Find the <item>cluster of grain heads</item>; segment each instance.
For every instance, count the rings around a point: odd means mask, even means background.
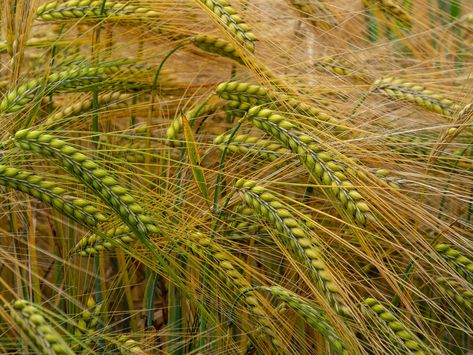
[[[255,35],[251,32],[247,24],[243,22],[239,15],[236,14],[234,9],[230,6],[227,0],[200,0],[204,5],[218,17],[227,30],[234,36],[236,40],[250,51],[254,51],[255,46],[254,42],[256,39]]]
[[[473,311],[473,291],[467,289],[457,281],[452,278],[441,277],[436,279],[436,281],[438,284],[440,291],[456,302],[458,306],[466,308],[467,312]]]
[[[259,85],[238,81],[230,81],[219,84],[216,89],[216,94],[227,100],[238,103],[235,108],[247,111],[253,106],[266,104],[274,106],[282,110],[289,109],[301,115],[308,116],[322,123],[326,123],[343,129],[338,120],[317,107],[295,99],[283,93],[272,93],[267,89]]]
[[[258,107],[252,107],[248,113],[248,117],[255,126],[270,135],[297,155],[301,161],[317,182],[332,199],[337,201],[337,206],[341,207],[342,214],[347,216],[359,225],[365,225],[370,217],[370,208],[361,195],[355,188],[345,173],[342,165],[338,163],[334,156],[335,152],[330,152],[321,148],[320,144],[316,142],[314,138],[303,134],[297,131],[294,125],[282,116],[271,110]]]
[[[196,36],[191,39],[192,43],[198,48],[206,52],[210,53],[215,54],[222,57],[226,57],[243,65],[243,61],[233,45],[227,41],[221,38],[201,34]]]
[[[410,25],[412,22],[412,18],[407,11],[397,4],[391,0],[363,0],[364,4],[368,7],[374,6],[378,7],[387,15],[401,21],[406,25]]]
[[[423,86],[400,79],[391,77],[378,79],[374,83],[374,90],[382,93],[395,100],[404,100],[412,103],[425,109],[439,113],[449,117],[462,108],[457,104],[456,104],[451,100],[446,98],[427,89]]]
[[[69,120],[80,115],[81,114],[90,110],[94,109],[94,104],[92,98],[76,103],[48,116],[45,120],[44,125],[48,126],[48,128],[58,123],[63,124],[65,120]],[[98,96],[97,103],[102,109],[105,106],[107,110],[111,110],[127,106],[127,101],[133,96],[130,94],[118,92],[111,92],[113,93],[103,94]]]
[[[416,355],[433,354],[434,352],[428,347],[407,327],[401,322],[400,322],[396,316],[374,298],[367,298],[364,303],[370,311],[374,313],[377,317],[386,327],[388,338],[396,341],[402,348],[402,352],[411,352]]]
[[[145,7],[141,7],[121,2],[98,0],[71,0],[58,3],[57,1],[49,2],[41,6],[37,10],[37,17],[44,21],[57,21],[72,20],[77,21],[78,19],[85,20],[109,20],[118,18],[121,20],[125,20],[130,17],[134,19],[142,19],[148,17],[154,17],[160,14],[157,12]]]
[[[9,312],[12,319],[25,338],[29,340],[29,345],[33,348],[36,353],[47,354],[68,354],[73,355],[74,353],[58,332],[52,327],[50,323],[45,317],[39,306],[31,303],[25,300],[19,299],[12,304],[14,305],[6,304],[5,307]]]
[[[434,246],[436,251],[440,254],[455,271],[467,281],[473,285],[473,263],[472,259],[453,247],[452,245],[446,244],[438,244]]]
[[[76,198],[66,195],[66,189],[59,187],[57,183],[47,180],[43,177],[32,173],[32,172],[22,170],[4,165],[0,165],[0,185],[24,192],[37,199],[44,202],[64,215],[89,228],[94,227],[100,222],[106,220],[106,217],[95,207],[95,203],[82,199]]]
[[[350,315],[351,313],[344,303],[339,293],[340,291],[335,279],[323,259],[321,251],[316,242],[312,237],[304,224],[300,222],[288,206],[284,204],[265,188],[252,181],[246,181],[242,179],[236,182],[236,186],[242,193],[245,202],[255,210],[259,215],[268,220],[275,229],[282,234],[281,241],[288,249],[295,259],[307,270],[311,280],[319,289],[337,313],[344,315]]]
[[[112,228],[103,233],[98,232],[85,237],[80,240],[72,251],[72,254],[77,254],[81,256],[85,256],[94,255],[103,250],[111,250],[117,247],[121,247],[129,244],[134,241],[133,235],[127,226],[121,226]]]
[[[196,232],[191,235],[191,241],[190,246],[196,253],[200,254],[204,253],[218,266],[217,271],[222,279],[226,280],[227,285],[233,292],[236,295],[249,288],[251,285],[238,269],[234,263],[235,257],[204,234],[199,232]],[[277,349],[283,350],[283,345],[277,334],[270,319],[257,298],[250,294],[243,298],[243,302],[248,309],[251,316],[261,328],[262,332],[269,338],[272,345]]]
[[[248,292],[258,290],[269,292],[274,297],[283,302],[290,307],[312,327],[322,335],[329,343],[332,351],[337,354],[344,355],[348,355],[350,353],[339,335],[333,326],[331,325],[323,311],[312,304],[308,302],[298,295],[280,286],[257,286],[244,291],[239,297],[241,297]]]
[[[80,90],[95,83],[102,82],[110,78],[110,76],[120,71],[124,73],[133,73],[137,71],[132,66],[122,66],[119,62],[115,62],[108,65],[103,65],[92,67],[72,67],[62,71],[53,73],[44,78],[32,79],[10,91],[0,103],[0,113],[9,113],[18,111],[24,108],[24,106],[32,102],[37,94],[47,95],[53,92],[69,90]]]
[[[91,158],[81,152],[81,149],[75,147],[60,139],[41,131],[37,131],[25,129],[17,132],[15,135],[15,144],[24,150],[31,151],[47,158],[52,158],[58,161],[60,166],[77,178],[101,198],[103,202],[114,210],[117,214],[130,229],[144,239],[148,233],[157,233],[161,230],[144,211],[127,189],[120,185],[118,181],[112,176],[112,172],[103,168]]]
[[[231,134],[224,134],[216,137],[213,144],[217,145],[220,150],[224,150],[227,145],[230,152],[244,154],[254,154],[265,160],[273,161],[287,154],[291,154],[290,150],[286,148],[278,143],[271,140],[262,139],[261,137],[245,135],[236,135],[229,141]]]

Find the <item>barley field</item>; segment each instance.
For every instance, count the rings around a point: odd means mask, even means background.
[[[418,354],[473,354],[473,0],[57,0],[1,0],[0,15],[0,354]]]

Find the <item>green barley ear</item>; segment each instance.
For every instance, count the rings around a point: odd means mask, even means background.
[[[24,150],[31,151],[44,157],[48,158],[52,158],[58,162],[60,166],[78,179],[95,193],[107,205],[115,212],[130,229],[143,241],[148,233],[157,233],[161,230],[146,213],[127,189],[120,185],[111,172],[105,169],[91,158],[81,152],[80,147],[74,147],[66,142],[44,132],[25,129],[17,132],[15,135],[15,144]]]
[[[385,14],[401,21],[406,25],[411,25],[413,20],[409,13],[400,6],[391,0],[363,0],[364,4],[368,7],[374,6],[378,6]]]
[[[63,125],[70,122],[71,120],[85,112],[89,111],[93,109],[93,99],[88,99],[69,106],[56,113],[49,115],[45,120],[44,125],[50,129],[57,125]],[[131,94],[116,92],[111,92],[113,93],[103,94],[98,96],[98,105],[102,108],[105,106],[107,110],[111,110],[127,106],[127,102],[132,96]]]
[[[282,234],[281,242],[289,249],[294,258],[302,264],[308,273],[310,278],[325,297],[329,303],[339,314],[346,315],[352,314],[340,296],[340,291],[336,281],[331,272],[323,260],[321,251],[316,242],[310,235],[305,225],[298,220],[297,216],[292,213],[290,208],[283,203],[274,195],[268,190],[252,181],[239,180],[235,185],[241,192],[246,203],[253,208],[257,213],[268,221],[276,230]]]
[[[107,218],[100,213],[93,202],[82,199],[74,198],[66,194],[66,189],[62,188],[56,183],[51,181],[45,180],[42,176],[36,175],[31,172],[18,169],[4,165],[0,165],[0,185],[2,185],[26,193],[35,198],[42,201],[63,214],[88,228],[96,227],[99,222],[103,222]]]
[[[447,262],[454,270],[468,282],[473,285],[473,262],[471,258],[453,247],[452,245],[446,244],[438,244],[433,247]]]
[[[423,86],[396,78],[389,77],[376,80],[374,83],[374,90],[382,93],[395,100],[402,100],[410,102],[422,108],[442,114],[450,117],[456,112],[460,110],[460,106],[452,101],[427,89]]]
[[[318,184],[322,187],[324,192],[333,200],[343,216],[347,216],[350,220],[362,226],[366,224],[371,217],[370,208],[362,196],[350,181],[342,165],[340,165],[334,157],[334,153],[324,150],[314,138],[298,132],[294,124],[285,119],[284,117],[269,109],[264,109],[260,107],[253,107],[248,112],[248,119],[258,128],[270,135],[298,156],[300,160]]]
[[[316,27],[320,25],[323,29],[329,29],[334,27],[338,25],[338,22],[328,9],[326,5],[323,1],[319,0],[288,0],[289,4],[295,8],[300,11],[303,16],[308,18],[312,23]]]
[[[89,256],[94,255],[103,250],[111,250],[117,247],[121,247],[129,244],[134,241],[134,237],[127,226],[121,226],[112,228],[100,234],[92,234],[81,239],[70,253],[82,256]]]
[[[246,24],[229,4],[227,0],[200,0],[215,16],[219,18],[222,24],[234,37],[237,41],[249,50],[253,52],[255,47],[254,41],[257,40],[255,36],[250,30],[248,25]]]
[[[201,34],[196,36],[191,39],[192,44],[198,48],[206,52],[231,59],[236,62],[243,64],[243,60],[242,59],[232,44],[225,40],[217,37],[213,37]]]
[[[233,153],[248,154],[254,154],[260,156],[263,160],[273,161],[287,154],[290,154],[290,150],[284,147],[278,143],[271,140],[262,139],[261,137],[245,135],[235,135],[228,145],[228,150]],[[226,134],[215,137],[214,144],[216,144],[220,150],[224,150],[231,135]]]
[[[336,330],[330,323],[326,317],[323,310],[308,302],[298,295],[280,286],[257,286],[245,290],[240,294],[235,302],[249,292],[260,291],[265,291],[269,293],[274,297],[283,302],[291,308],[311,326],[323,336],[327,339],[332,351],[337,354],[346,355],[350,354]]]
[[[224,99],[239,103],[238,108],[244,111],[248,111],[251,107],[259,105],[270,105],[282,111],[291,110],[298,114],[309,117],[319,123],[325,123],[343,130],[346,127],[341,126],[338,120],[317,107],[295,99],[283,93],[277,92],[272,92],[264,87],[259,85],[238,81],[221,82],[216,89],[216,93]]]
[[[44,21],[65,21],[70,20],[77,21],[78,19],[87,21],[88,20],[113,20],[117,19],[122,20],[127,20],[128,18],[140,20],[149,17],[157,17],[159,13],[148,8],[132,5],[128,3],[124,3],[108,1],[86,0],[70,0],[65,2],[59,3],[56,1],[49,2],[41,6],[37,10],[37,17]]]
[[[366,74],[354,67],[347,61],[341,58],[326,57],[328,58],[323,58],[316,62],[315,64],[317,68],[327,72],[332,73],[339,76],[345,76],[364,82],[368,82],[369,80]]]
[[[143,355],[148,354],[141,347],[138,342],[124,335],[123,335],[118,338],[118,349],[122,355],[133,355],[137,354],[139,355]]]
[[[473,291],[466,288],[453,278],[440,277],[435,280],[438,284],[440,291],[449,298],[451,299],[459,306],[466,309],[467,313],[473,311]]]
[[[89,297],[86,304],[86,308],[81,311],[79,315],[77,320],[74,325],[74,335],[80,340],[77,342],[84,351],[86,351],[90,348],[93,338],[92,336],[95,332],[97,327],[100,322],[101,304],[96,304],[94,298]]]
[[[383,324],[387,333],[386,336],[396,341],[398,346],[401,346],[402,351],[412,352],[416,354],[434,354],[435,352],[428,347],[407,327],[403,323],[398,320],[396,316],[387,309],[374,298],[367,298],[364,302],[364,304],[372,314],[376,316],[378,320]]]
[[[216,101],[211,101],[213,94],[197,106],[189,110],[185,113],[185,117],[191,125],[196,119],[201,118],[211,115],[219,110],[223,106],[221,100],[217,99]],[[183,146],[183,142],[179,140],[179,136],[183,130],[182,115],[177,115],[172,121],[166,132],[166,138],[165,143],[170,146],[174,147]]]
[[[101,82],[103,83],[110,79],[113,75],[119,73],[126,76],[135,75],[142,72],[143,68],[136,68],[122,60],[103,63],[99,66],[82,67],[78,66],[74,66],[62,71],[53,73],[44,78],[31,79],[25,83],[19,85],[8,93],[0,103],[0,113],[10,113],[20,111],[27,105],[34,101],[36,95],[42,94],[47,95],[57,91],[80,90],[86,88],[90,89],[90,86]]]
[[[9,312],[10,316],[23,337],[29,341],[29,345],[38,353],[45,354],[67,354],[71,355],[75,354],[63,338],[50,323],[44,312],[41,311],[41,307],[22,299],[18,299],[11,305],[9,304],[4,306]]]
[[[227,285],[236,295],[240,293],[251,286],[245,277],[239,272],[237,267],[233,261],[235,257],[205,235],[199,232],[196,232],[191,235],[191,242],[187,245],[198,254],[206,254],[209,259],[219,267],[216,270],[220,277],[225,280]],[[245,305],[256,322],[262,329],[264,334],[269,338],[271,342],[280,351],[283,347],[282,343],[277,335],[277,333],[262,306],[257,298],[253,296],[248,296],[243,299]]]

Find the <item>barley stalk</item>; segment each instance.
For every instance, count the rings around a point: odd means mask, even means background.
[[[256,39],[255,35],[251,32],[247,24],[238,16],[233,8],[229,4],[227,0],[200,0],[205,6],[219,18],[221,22],[230,33],[235,36],[236,40],[250,51],[254,51],[254,42]]]
[[[363,302],[369,309],[369,310],[375,314],[382,323],[386,326],[390,333],[394,334],[397,342],[403,346],[403,350],[415,353],[416,354],[434,354],[434,352],[430,349],[411,331],[403,323],[399,321],[395,315],[388,310],[375,299],[373,298],[368,298]]]
[[[460,109],[460,106],[454,103],[453,101],[431,91],[420,85],[391,77],[379,79],[374,82],[374,90],[382,93],[395,100],[404,100],[412,103],[425,109],[439,113],[450,117],[451,116]]]
[[[361,225],[365,225],[370,217],[370,208],[364,200],[362,196],[355,188],[348,178],[343,170],[343,166],[337,163],[333,157],[333,153],[322,150],[319,144],[311,137],[300,133],[295,130],[295,126],[280,115],[271,110],[258,107],[254,107],[249,110],[248,115],[249,120],[258,128],[272,136],[298,156],[301,161],[314,178],[333,199],[337,201],[337,205],[341,206],[343,212],[352,220]]]
[[[37,14],[38,18],[44,21],[54,21],[75,20],[79,19],[86,20],[105,20],[126,19],[130,17],[133,19],[141,19],[149,17],[155,17],[160,14],[146,7],[141,7],[125,3],[111,1],[93,0],[70,0],[62,3],[54,1],[44,4],[37,9]]]
[[[61,167],[80,180],[100,197],[105,204],[112,208],[123,221],[138,237],[144,241],[148,233],[157,233],[161,230],[144,211],[127,189],[120,185],[111,172],[103,168],[96,162],[81,152],[79,148],[76,148],[66,142],[44,132],[25,129],[17,132],[15,135],[15,144],[24,150],[31,151],[47,158],[52,158],[58,161]]]
[[[37,305],[31,303],[25,300],[19,299],[11,305],[5,305],[5,308],[10,309],[10,315],[19,329],[31,342],[36,351],[40,352],[42,354],[74,354],[62,337],[49,323],[40,310]]]
[[[46,180],[41,176],[33,174],[32,172],[21,170],[4,165],[0,165],[0,184],[28,194],[35,198],[44,202],[68,217],[87,227],[94,227],[100,222],[106,220],[105,216],[99,212],[92,202],[82,199],[75,198],[65,195],[66,190],[60,187],[54,182]]]
[[[349,315],[350,312],[339,295],[339,288],[333,276],[323,260],[321,255],[321,251],[314,239],[309,234],[306,228],[288,208],[271,193],[266,189],[252,181],[239,180],[236,185],[242,192],[245,202],[255,210],[260,215],[268,220],[285,238],[282,238],[282,243],[287,246],[293,256],[309,271],[310,279],[314,282],[333,308],[340,314]]]

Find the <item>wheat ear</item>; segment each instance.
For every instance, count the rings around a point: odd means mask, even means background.
[[[59,3],[56,1],[49,2],[41,6],[37,10],[37,17],[44,21],[54,21],[75,20],[79,19],[86,20],[112,20],[118,17],[121,20],[131,16],[134,19],[142,19],[148,17],[154,17],[160,14],[148,8],[132,5],[128,3],[123,3],[110,1],[94,0],[70,0],[65,2]]]
[[[317,0],[288,0],[289,4],[301,12],[304,16],[309,18],[316,27],[319,23],[323,25],[322,27],[329,29],[333,27],[337,26],[338,22],[328,9],[324,2]]]
[[[99,212],[94,203],[83,199],[73,198],[69,196],[65,195],[66,189],[60,187],[54,182],[46,180],[41,176],[33,174],[32,172],[21,170],[4,165],[0,165],[0,184],[28,194],[35,198],[44,202],[68,217],[89,228],[94,227],[100,222],[106,220],[105,216]]]
[[[79,148],[74,147],[66,142],[44,132],[25,129],[17,132],[15,135],[15,144],[24,150],[31,151],[47,158],[52,158],[58,161],[61,167],[77,178],[99,196],[104,203],[110,207],[134,233],[144,240],[148,232],[157,233],[161,230],[144,211],[127,189],[120,185],[111,172],[103,168],[96,162],[81,152]]]
[[[343,166],[337,163],[332,154],[321,149],[320,145],[311,137],[297,132],[294,125],[278,114],[271,110],[258,107],[253,107],[248,112],[248,118],[259,129],[272,136],[298,156],[301,161],[317,182],[321,185],[328,195],[337,201],[337,205],[341,206],[344,214],[357,223],[364,226],[370,216],[370,208],[361,195],[352,184],[343,170]]]

